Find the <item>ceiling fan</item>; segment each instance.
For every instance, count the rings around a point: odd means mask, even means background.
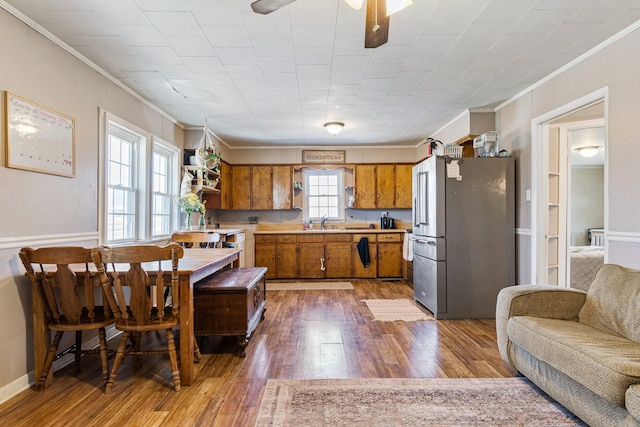
[[[375,48],[387,43],[388,38],[390,15],[398,11],[411,4],[412,0],[367,0],[365,35],[365,48]],[[268,14],[290,4],[297,0],[256,0],[251,5],[254,12],[262,14]],[[356,9],[360,9],[364,0],[346,0],[349,5]]]

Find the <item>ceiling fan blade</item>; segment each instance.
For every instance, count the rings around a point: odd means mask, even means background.
[[[250,4],[254,12],[266,15],[287,5],[295,1],[296,0],[258,0]]]
[[[388,42],[389,23],[390,19],[386,14],[386,0],[367,0],[365,32],[365,48],[376,48]]]

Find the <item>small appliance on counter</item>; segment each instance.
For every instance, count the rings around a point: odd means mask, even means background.
[[[380,224],[380,228],[383,229],[395,229],[395,219],[389,217],[388,211],[381,216]]]

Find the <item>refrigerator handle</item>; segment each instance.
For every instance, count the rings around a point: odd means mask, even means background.
[[[431,240],[413,239],[417,242],[422,243],[426,243],[428,245],[435,246],[436,244],[436,242]]]

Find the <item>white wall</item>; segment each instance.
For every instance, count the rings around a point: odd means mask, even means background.
[[[99,107],[104,109],[167,141],[183,147],[183,130],[166,117],[138,100],[82,62],[0,8],[0,38],[3,42],[0,58],[0,88],[2,92],[0,135],[2,148],[5,146],[5,113],[4,92],[8,91],[71,117],[75,118],[76,178],[70,178],[9,168],[5,167],[5,151],[1,149],[0,160],[0,267],[0,340],[3,348],[0,353],[0,401],[28,385],[28,374],[33,368],[31,309],[31,288],[17,255],[22,246],[67,245],[95,246],[98,242],[98,129]]]
[[[628,70],[640,70],[640,57],[635,53],[640,42],[640,30],[635,30],[614,43],[548,81],[540,85],[518,99],[500,108],[496,113],[496,126],[501,138],[501,148],[507,148],[517,159],[517,249],[518,283],[530,283],[531,237],[532,217],[531,202],[525,200],[526,189],[532,189],[531,152],[531,120],[596,91],[608,87],[609,98],[608,111],[608,201],[604,209],[608,212],[608,262],[621,264],[634,268],[640,268],[640,192],[636,184],[640,179],[640,146],[637,142],[637,119],[640,115],[640,88],[636,74]]]

